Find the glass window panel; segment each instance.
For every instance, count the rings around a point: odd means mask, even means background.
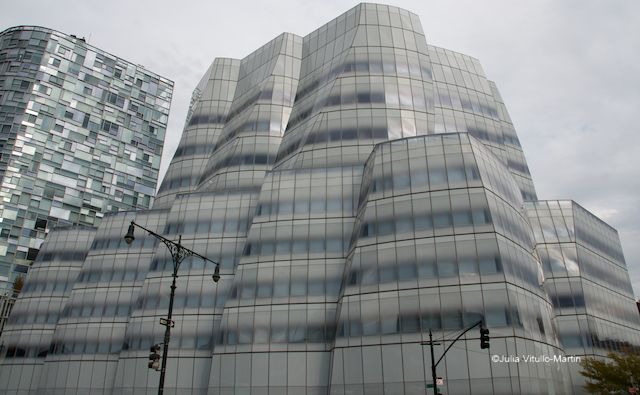
[[[274,297],[285,297],[289,295],[289,282],[288,278],[286,279],[275,280],[273,293]]]

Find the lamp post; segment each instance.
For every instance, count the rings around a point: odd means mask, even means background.
[[[158,395],[162,395],[164,390],[164,383],[166,371],[166,365],[168,357],[168,347],[170,339],[170,331],[174,324],[172,320],[172,313],[176,284],[177,272],[181,263],[186,257],[195,256],[215,264],[215,269],[211,279],[216,283],[220,280],[219,263],[213,261],[181,245],[181,234],[177,243],[162,236],[132,221],[124,238],[128,246],[135,240],[134,233],[134,227],[140,228],[161,241],[167,246],[172,257],[173,263],[172,280],[169,305],[167,319],[161,318],[160,323],[165,326],[165,331],[163,345],[163,351],[158,392]]]

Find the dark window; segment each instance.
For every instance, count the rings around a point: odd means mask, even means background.
[[[45,219],[38,218],[35,223],[35,229],[46,229],[47,224],[47,220]]]
[[[35,260],[39,251],[38,249],[33,248],[29,248],[28,252],[27,253],[27,259],[30,260]]]

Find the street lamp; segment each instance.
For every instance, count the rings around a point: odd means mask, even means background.
[[[213,261],[181,245],[181,234],[177,243],[162,236],[132,221],[124,238],[126,243],[129,245],[135,240],[134,233],[135,227],[139,227],[165,244],[172,256],[173,264],[172,280],[170,298],[167,319],[161,318],[160,323],[165,326],[165,330],[163,346],[162,362],[160,372],[160,378],[158,391],[158,395],[162,395],[164,390],[164,384],[168,354],[168,348],[170,337],[170,330],[174,325],[172,318],[172,313],[176,284],[177,272],[181,263],[186,257],[195,256],[215,264],[215,269],[212,279],[216,284],[220,279],[219,263]]]

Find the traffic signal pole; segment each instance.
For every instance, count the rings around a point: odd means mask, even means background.
[[[431,367],[433,384],[434,392],[435,395],[438,395],[439,393],[437,385],[436,364],[434,364],[434,345],[440,345],[440,343],[438,343],[434,344],[432,337],[432,332],[430,328],[429,333],[429,340],[431,359]]]
[[[434,392],[435,395],[440,395],[436,383],[437,378],[436,371],[436,367],[441,361],[452,346],[466,333],[470,330],[479,325],[481,325],[480,329],[481,337],[481,349],[489,348],[489,330],[482,326],[482,320],[481,320],[466,329],[452,341],[450,345],[446,348],[444,352],[438,360],[438,361],[434,363],[434,345],[441,345],[433,341],[431,328],[429,331],[429,342],[421,342],[421,345],[429,345],[431,354],[431,367]]]

